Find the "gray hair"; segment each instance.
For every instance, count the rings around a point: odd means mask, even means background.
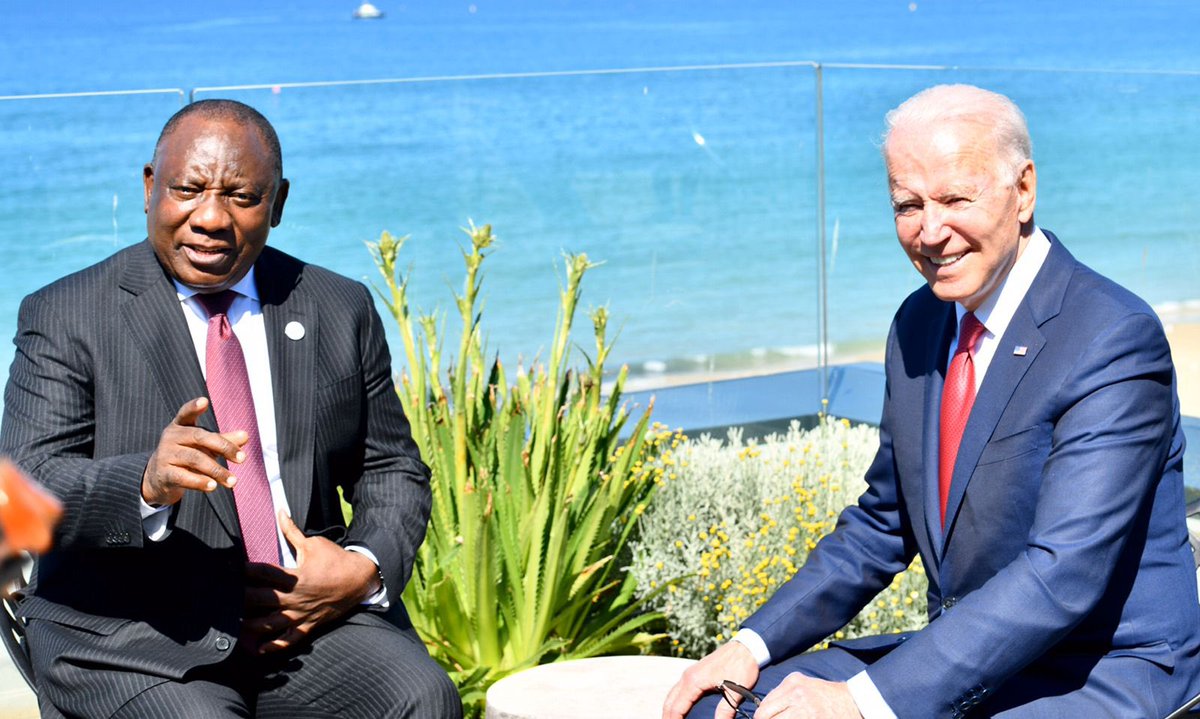
[[[887,113],[885,117],[886,128],[881,145],[886,160],[887,144],[894,130],[901,126],[929,127],[936,123],[953,122],[972,122],[989,128],[998,148],[1003,169],[1008,171],[1011,181],[1016,181],[1023,165],[1032,158],[1032,143],[1024,114],[1014,102],[1004,95],[966,84],[946,84],[928,88],[918,93]]]

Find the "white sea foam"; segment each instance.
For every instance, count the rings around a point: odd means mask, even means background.
[[[1197,316],[1200,312],[1200,299],[1193,298],[1175,301],[1165,301],[1154,304],[1152,308],[1164,323],[1172,321],[1195,321],[1200,320]]]
[[[819,345],[812,345],[788,346],[777,348],[775,351],[786,357],[809,358],[816,358],[819,354]],[[834,348],[834,346],[830,343],[829,348],[831,352]]]

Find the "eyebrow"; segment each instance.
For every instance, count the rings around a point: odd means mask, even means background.
[[[936,194],[941,195],[963,195],[974,196],[979,194],[983,191],[984,187],[981,183],[960,182],[950,184],[943,188]]]

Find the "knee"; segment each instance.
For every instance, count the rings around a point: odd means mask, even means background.
[[[435,667],[431,680],[424,682],[414,700],[414,717],[430,717],[436,719],[463,719],[463,708],[458,689],[446,672],[439,667]]]
[[[457,687],[444,670],[430,659],[427,665],[416,671],[412,671],[401,681],[391,683],[391,696],[383,700],[392,708],[385,716],[396,719],[463,719],[463,707]]]

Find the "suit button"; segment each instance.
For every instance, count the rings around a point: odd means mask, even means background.
[[[215,644],[216,648],[220,651],[225,651],[230,648],[231,644],[228,638],[223,636],[217,638]]]
[[[953,596],[947,598],[943,600],[942,605],[943,610],[948,610],[957,604],[958,598]]]
[[[130,536],[128,532],[110,531],[106,533],[105,538],[106,544],[111,545],[125,545],[130,543]]]

